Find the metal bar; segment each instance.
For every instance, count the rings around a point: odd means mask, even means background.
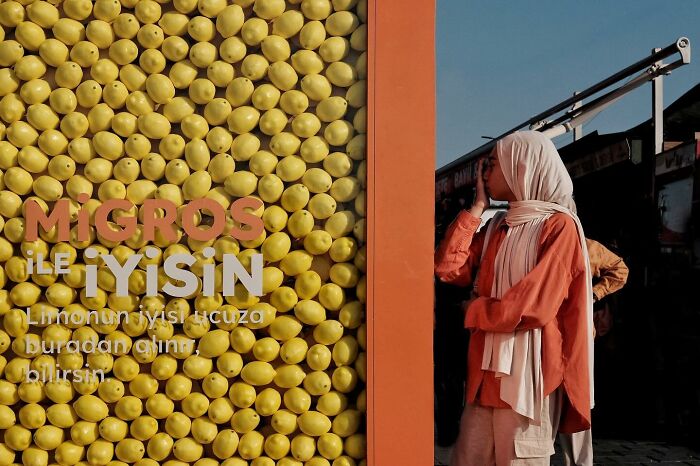
[[[663,75],[657,75],[652,81],[652,115],[654,135],[654,154],[657,155],[663,151],[663,124],[664,126],[663,117]],[[663,67],[663,62],[661,61],[657,61],[654,66]],[[658,47],[652,50],[652,55],[659,51]]]
[[[566,118],[562,117],[557,121],[549,123],[540,130],[549,137],[553,138],[572,130],[575,127],[583,124],[633,90],[660,76],[667,73],[667,68],[675,64],[664,65],[657,69],[643,73],[624,85],[609,93],[587,104],[578,116],[572,117],[570,121],[564,122]]]
[[[578,141],[583,135],[583,124],[578,124],[573,127],[573,142]],[[580,109],[582,106],[582,100],[578,100],[572,107],[572,112],[576,112],[576,115],[580,115]],[[574,95],[577,96],[580,92],[575,92]]]
[[[436,172],[437,176],[449,170],[491,150],[495,145],[497,140],[522,128],[540,122],[545,118],[562,110],[598,92],[635,73],[651,66],[658,61],[677,53],[681,53],[681,59],[663,68],[665,73],[690,62],[690,41],[685,37],[681,37],[674,43],[610,76],[604,80],[527,120],[523,123],[498,136],[491,141],[480,146],[454,161],[440,168]],[[556,120],[543,126],[542,129],[550,128],[572,117],[568,112]],[[609,93],[583,106],[576,111],[582,112],[592,104],[609,95]]]
[[[662,66],[658,68],[644,72],[633,79],[610,92],[599,97],[587,103],[577,110],[580,115],[597,108],[599,104],[617,100],[624,95],[659,76],[669,73],[669,68],[676,69],[672,66],[679,62]],[[563,123],[567,120],[571,120],[574,118],[570,112],[562,115],[556,119],[541,126],[540,131],[542,131]]]
[[[664,75],[670,73],[670,70],[676,68],[684,63],[680,60],[671,64],[663,65],[655,71],[643,74],[614,91],[601,97],[579,109],[580,113],[567,122],[563,122],[567,119],[564,115],[557,120],[546,124],[538,129],[552,138],[556,137],[570,131],[574,130],[621,98],[627,93],[651,80],[662,79]],[[661,136],[660,151],[663,151],[663,120],[658,124],[661,129]],[[661,90],[660,114],[663,115],[663,87]]]
[[[514,129],[517,130],[524,126],[535,123],[574,104],[577,100],[582,100],[642,70],[651,66],[657,62],[674,54],[689,46],[690,42],[687,38],[681,37],[674,43],[662,49],[648,57],[642,59],[583,91],[548,109],[533,117],[525,123]]]
[[[574,126],[582,124],[589,120],[605,108],[619,99],[629,92],[653,79],[657,75],[670,72],[669,69],[674,69],[683,64],[681,59],[678,61],[652,71],[647,71],[639,75],[629,82],[612,91],[593,100],[578,108],[576,117],[572,117],[570,112],[567,113],[548,123],[540,125],[536,130],[541,131],[551,138],[556,137],[572,130]],[[456,161],[443,167],[437,171],[438,175],[448,170],[453,166],[464,163],[474,158],[491,150],[499,137],[464,156]]]
[[[541,130],[540,131],[549,138],[552,139],[571,131],[575,131],[576,128],[580,128],[585,123],[593,118],[598,114],[621,98],[623,96],[620,96],[607,102],[603,102],[597,107],[588,111],[584,114],[578,116],[567,122]]]

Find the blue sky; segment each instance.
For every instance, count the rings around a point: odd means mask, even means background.
[[[693,62],[673,72],[664,82],[666,106],[700,81],[700,0],[643,0],[573,1],[534,0],[524,1],[487,0],[437,0],[437,167],[444,165],[486,141],[481,136],[495,136],[568,97],[575,91],[584,89],[649,54],[653,47],[665,47],[681,36],[689,37],[693,51]],[[651,117],[651,85],[645,85],[627,96],[583,127],[585,134],[594,130],[605,133],[627,129]],[[571,139],[571,134],[558,138],[558,145]]]

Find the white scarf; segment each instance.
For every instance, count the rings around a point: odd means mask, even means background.
[[[576,223],[586,266],[586,276],[590,277],[590,267],[584,233],[573,201],[573,184],[552,142],[539,132],[525,131],[512,134],[498,141],[495,149],[506,180],[518,201],[511,202],[508,212],[493,219],[487,231],[484,250],[498,225],[504,220],[509,228],[495,258],[494,279],[491,290],[491,297],[501,298],[509,288],[518,282],[534,268],[537,262],[539,240],[543,224],[555,213],[564,213],[572,217]],[[500,380],[500,398],[511,406],[513,410],[539,424],[544,395],[541,357],[542,343],[542,329],[534,329],[505,333],[486,332],[482,369],[493,371]],[[593,326],[592,283],[587,279],[586,304],[589,344],[589,383],[591,391],[591,409],[593,405]]]

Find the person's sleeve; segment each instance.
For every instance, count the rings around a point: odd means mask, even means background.
[[[462,286],[468,286],[472,284],[479,261],[484,239],[484,229],[477,233],[476,232],[482,220],[472,215],[466,210],[462,210],[447,230],[445,237],[436,251],[434,261],[434,273],[442,282]]]
[[[593,293],[598,301],[606,296],[620,290],[626,283],[629,274],[629,270],[622,258],[618,256],[601,244],[598,244],[599,253],[598,256],[601,262],[599,265],[600,275],[599,279],[593,287]]]
[[[470,302],[465,320],[465,327],[491,332],[512,332],[518,330],[541,328],[554,319],[568,295],[571,282],[581,274],[586,272],[576,226],[573,221],[562,221],[558,219],[553,227],[546,225],[540,245],[538,263],[526,276],[508,290],[502,298],[482,297],[477,298]]]

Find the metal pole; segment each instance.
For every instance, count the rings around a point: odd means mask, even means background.
[[[589,121],[602,111],[623,97],[628,93],[637,88],[650,81],[654,76],[659,74],[659,70],[655,70],[654,74],[645,72],[639,75],[627,83],[612,91],[594,100],[583,105],[577,115],[572,118],[568,114],[561,117],[540,127],[538,130],[551,139],[560,135],[570,132],[576,127],[584,124]],[[667,69],[671,65],[666,65],[663,69]]]
[[[583,135],[583,126],[582,124],[574,127],[573,132],[573,141],[575,142],[579,140]],[[572,107],[572,111],[574,111],[582,106],[582,102],[583,101],[579,100]],[[579,93],[577,90],[575,93],[574,91],[574,96],[578,95]],[[574,115],[578,115],[575,112]]]
[[[652,112],[653,127],[654,133],[654,154],[657,155],[663,151],[663,82],[663,75],[657,75],[652,82],[652,103],[653,107]],[[661,60],[656,62],[653,66],[657,68],[663,66],[663,61]],[[655,47],[652,51],[652,55],[657,54],[661,49]]]
[[[535,125],[536,129],[544,132],[571,119],[571,115],[568,112],[552,121],[547,121],[546,118],[570,106],[587,98],[625,78],[654,64],[676,53],[681,55],[680,59],[664,66],[664,73],[668,74],[673,70],[690,62],[691,49],[689,40],[685,37],[681,37],[674,43],[664,48],[656,49],[656,52],[616,73],[595,85],[588,88],[558,104],[544,111],[488,142],[440,168],[435,172],[438,176],[466,163],[488,152],[494,147],[497,140],[528,125]],[[613,92],[604,95],[582,105],[581,112],[585,113],[588,109],[600,108],[601,103],[608,102],[617,98],[611,98],[611,94],[619,96]],[[553,132],[561,134],[572,130],[571,126],[562,132],[558,128]],[[625,88],[624,84],[621,88]]]

